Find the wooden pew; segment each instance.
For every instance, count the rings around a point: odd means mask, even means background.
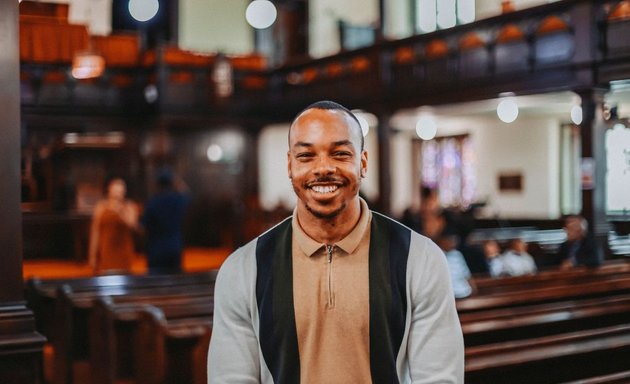
[[[584,305],[541,313],[522,313],[511,318],[504,318],[481,320],[461,324],[464,335],[465,345],[469,347],[500,342],[533,338],[615,325],[630,324],[630,294],[606,302],[598,303],[590,302]]]
[[[165,295],[210,295],[213,291],[214,281],[217,271],[203,272],[205,273],[155,276],[101,276],[94,278],[82,279],[60,286],[53,296],[54,310],[53,326],[49,330],[54,352],[55,383],[71,383],[73,379],[73,369],[75,361],[84,361],[88,358],[89,347],[87,325],[94,298],[108,296],[142,296],[147,297]],[[42,288],[41,293],[49,292],[54,283],[48,283],[46,288]]]
[[[477,288],[477,294],[487,294],[505,292],[527,288],[540,288],[554,285],[571,284],[578,282],[595,281],[601,277],[617,275],[620,276],[630,274],[630,262],[622,260],[620,261],[611,261],[599,267],[595,268],[578,267],[570,270],[563,270],[543,271],[533,275],[520,276],[500,278],[482,277],[475,277],[474,281]]]
[[[36,322],[37,330],[51,340],[54,323],[55,304],[57,300],[57,289],[65,284],[69,285],[72,292],[85,292],[111,290],[122,287],[129,289],[136,287],[144,287],[148,289],[162,287],[210,284],[214,284],[216,278],[217,270],[208,271],[190,274],[168,275],[108,275],[83,278],[59,279],[49,279],[45,280],[37,278],[30,279],[26,282],[25,295],[29,308],[34,311]]]
[[[487,383],[555,383],[572,380],[578,380],[627,371],[630,352],[630,324],[616,326],[524,340],[466,348],[466,384]]]
[[[605,305],[627,299],[630,295],[626,294],[613,295],[591,299],[583,299],[565,300],[556,302],[541,304],[533,304],[511,308],[509,307],[473,312],[459,314],[459,319],[461,324],[469,323],[487,320],[495,320],[516,318],[523,315],[542,314],[550,313],[582,307],[587,307]]]
[[[156,308],[162,311],[166,318],[181,316],[182,311],[204,315],[213,314],[213,295],[209,296],[187,296],[175,297],[171,296],[155,297],[150,300],[134,300],[136,297],[124,297],[118,298],[106,297],[95,300],[89,323],[90,345],[90,359],[92,372],[99,372],[98,376],[93,378],[93,383],[112,383],[122,379],[132,379],[135,375],[134,357],[136,348],[136,333],[140,320],[140,313],[150,308]]]
[[[132,301],[131,297],[137,296],[139,300],[149,302],[152,296],[159,297],[168,295],[185,296],[211,296],[213,289],[212,285],[199,285],[179,286],[144,289],[128,289],[118,288],[114,291],[109,290],[93,292],[82,292],[75,295],[67,291],[67,285],[60,288],[60,297],[57,302],[55,320],[57,325],[53,339],[53,346],[55,353],[54,366],[57,383],[73,383],[73,368],[76,362],[88,361],[90,348],[89,341],[88,322],[95,298],[115,294],[121,296],[126,296]]]
[[[181,306],[179,311],[171,311],[167,313],[157,308],[148,308],[141,312],[141,319],[137,334],[136,342],[137,346],[135,359],[136,367],[135,384],[173,384],[180,383],[205,384],[207,379],[206,372],[207,353],[212,330],[212,314],[188,307]]]
[[[568,382],[562,384],[626,384],[630,382],[630,370],[616,373],[601,375],[579,380]]]
[[[460,314],[477,311],[510,307],[522,306],[532,304],[539,304],[555,302],[572,299],[603,297],[615,294],[630,293],[630,275],[621,277],[615,276],[608,278],[604,276],[596,281],[585,283],[578,286],[554,286],[545,288],[533,289],[527,289],[487,295],[477,295],[456,301],[457,310]]]

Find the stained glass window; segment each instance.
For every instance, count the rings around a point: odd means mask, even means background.
[[[421,184],[438,190],[440,202],[443,206],[450,207],[458,206],[464,208],[468,207],[475,199],[476,179],[476,159],[472,142],[468,135],[463,136],[443,137],[428,141],[423,141],[420,148],[420,180]]]

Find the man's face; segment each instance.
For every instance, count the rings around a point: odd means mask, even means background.
[[[583,232],[580,221],[579,219],[570,218],[566,220],[564,229],[566,233],[567,239],[569,241],[574,241],[579,239],[583,237]]]
[[[294,190],[298,198],[298,208],[304,208],[318,218],[334,218],[342,212],[352,200],[357,198],[362,177],[367,169],[367,151],[361,151],[361,130],[357,123],[345,113],[337,110],[309,109],[301,114],[292,125],[289,137],[288,172]]]

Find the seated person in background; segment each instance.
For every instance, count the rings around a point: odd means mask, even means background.
[[[564,228],[567,238],[565,242],[561,244],[558,252],[558,256],[560,260],[560,269],[568,269],[573,267],[582,265],[590,267],[595,267],[601,264],[602,260],[602,251],[595,241],[595,239],[588,234],[588,224],[587,220],[580,216],[576,215],[565,217],[565,223]]]
[[[527,243],[521,238],[510,239],[506,251],[498,257],[501,261],[501,268],[497,276],[518,276],[530,274],[535,274],[537,271],[537,267],[533,258],[527,251]]]
[[[484,255],[488,264],[489,272],[492,277],[497,277],[501,276],[503,268],[501,257],[501,251],[500,247],[498,243],[495,239],[487,239],[482,244]]]
[[[471,273],[461,252],[457,249],[458,241],[458,236],[456,232],[450,229],[446,228],[437,239],[437,244],[443,251],[446,257],[452,285],[454,293],[456,299],[464,298],[469,296],[475,291],[474,284],[471,279]]]

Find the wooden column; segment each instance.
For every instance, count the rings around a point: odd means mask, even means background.
[[[391,215],[391,140],[390,113],[378,113],[378,125],[377,129],[378,141],[378,156],[379,160],[378,164],[379,184],[379,202],[377,210],[386,215]]]
[[[22,245],[20,195],[20,107],[18,33],[18,1],[2,0],[0,4],[0,69],[0,144],[0,383],[39,383],[41,376],[41,360],[44,338],[35,332],[33,313],[25,307],[22,277]]]
[[[606,158],[605,137],[607,126],[603,116],[603,101],[606,90],[598,89],[577,90],[582,102],[583,120],[580,126],[581,140],[581,150],[582,176],[592,174],[592,180],[582,180],[581,186],[582,204],[581,214],[589,221],[589,229],[603,249],[607,250],[607,237],[610,227],[606,215],[606,173],[607,169]]]
[[[379,0],[378,3],[378,13],[379,17],[375,35],[375,41],[382,41],[385,39],[384,34],[384,26],[386,15],[386,13],[385,0]]]

